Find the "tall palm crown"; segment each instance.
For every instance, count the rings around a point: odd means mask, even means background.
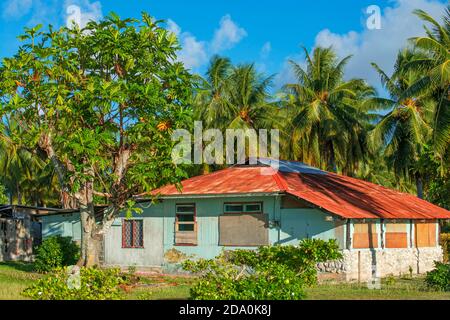
[[[334,171],[341,171],[347,174],[352,174],[367,154],[366,149],[366,128],[371,115],[366,113],[368,106],[367,101],[374,93],[374,89],[360,79],[352,79],[347,81],[343,80],[344,68],[351,56],[338,60],[332,48],[316,47],[311,57],[305,48],[306,68],[290,60],[298,83],[285,85],[285,89],[288,94],[287,107],[292,117],[287,130],[289,143],[291,146],[290,157],[303,161],[322,168]]]
[[[391,98],[387,99],[377,98],[378,101],[391,109],[374,128],[370,134],[370,142],[374,148],[381,148],[389,166],[397,176],[406,177],[411,176],[417,178],[418,171],[414,170],[424,146],[430,139],[431,128],[429,124],[432,120],[432,113],[434,106],[433,100],[427,94],[421,94],[413,96],[405,95],[420,77],[420,72],[410,69],[408,70],[404,68],[412,61],[424,57],[423,54],[417,52],[409,49],[405,49],[398,53],[393,75],[390,77],[373,62],[372,65],[380,75],[382,83],[388,91]]]
[[[450,5],[449,5],[443,18],[443,25],[440,24],[428,14],[422,10],[415,10],[414,13],[424,21],[432,25],[431,30],[425,26],[426,36],[421,37],[417,37],[410,39],[417,49],[421,50],[426,54],[411,61],[404,69],[415,70],[422,74],[410,87],[404,94],[404,98],[422,93],[427,91],[434,97],[437,102],[433,111],[433,143],[434,147],[441,159],[447,158],[448,162],[450,155],[449,147],[450,143],[450,37]]]
[[[255,129],[262,128],[270,129],[272,119],[270,115],[270,111],[273,105],[268,102],[270,96],[268,90],[271,84],[272,77],[265,77],[257,72],[253,64],[246,64],[235,66],[232,65],[229,59],[215,56],[211,60],[205,79],[201,80],[196,98],[196,117],[202,120],[207,127],[212,128],[217,128],[223,130],[230,128],[236,129],[239,128],[251,128]]]
[[[231,63],[229,59],[217,56],[214,56],[211,60],[207,70],[205,79],[199,77],[199,84],[198,89],[196,92],[196,118],[202,120],[207,127],[212,128],[216,128],[226,119],[230,117],[230,109],[227,97],[228,78],[230,73]]]

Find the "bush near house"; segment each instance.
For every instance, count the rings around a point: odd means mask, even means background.
[[[192,287],[190,291],[191,298],[202,300],[206,299],[227,300],[268,299],[272,300],[279,299],[305,299],[304,287],[317,283],[317,271],[315,267],[317,263],[338,259],[342,257],[337,244],[334,240],[327,241],[312,239],[301,240],[299,246],[269,246],[261,247],[257,250],[238,250],[225,252],[215,259],[210,260],[202,259],[194,261],[189,259],[182,264],[185,269],[199,275],[199,280]]]
[[[427,272],[425,280],[428,286],[438,290],[446,291],[450,291],[450,264],[446,263],[435,262],[435,269],[431,271]]]
[[[442,247],[443,251],[443,261],[448,263],[449,261],[450,263],[449,257],[450,259],[450,233],[442,233],[440,236],[440,243]]]
[[[49,272],[57,268],[61,268],[61,267],[75,264],[79,258],[80,252],[79,246],[68,237],[54,236],[55,237],[50,237],[44,240],[37,250],[35,261],[35,267],[36,271],[44,273],[45,272]]]
[[[70,268],[58,268],[37,281],[32,285],[24,290],[22,294],[27,297],[37,300],[116,300],[122,298],[122,292],[119,286],[124,281],[120,273],[120,269],[116,268],[108,269],[100,269],[95,267],[91,268],[82,267],[79,271],[79,276],[71,274]]]

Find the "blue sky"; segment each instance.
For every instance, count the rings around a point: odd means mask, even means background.
[[[203,73],[212,54],[228,55],[235,63],[254,62],[259,70],[267,74],[276,74],[274,84],[275,88],[294,79],[287,61],[291,59],[301,63],[304,59],[300,46],[310,49],[316,46],[333,46],[341,58],[349,54],[355,55],[346,69],[346,77],[362,77],[379,88],[378,78],[370,66],[370,62],[376,62],[389,73],[392,68],[396,53],[406,42],[409,37],[423,34],[422,22],[410,13],[414,8],[421,8],[438,18],[443,15],[446,1],[434,0],[354,0],[338,1],[320,0],[310,1],[288,0],[224,0],[220,1],[192,0],[174,0],[168,1],[151,0],[2,0],[0,6],[1,11],[0,57],[12,55],[17,49],[19,43],[16,38],[22,31],[23,27],[39,23],[50,24],[57,26],[66,24],[67,20],[73,19],[82,24],[91,19],[100,19],[112,10],[123,17],[138,17],[141,11],[146,11],[159,19],[168,20],[167,27],[177,34],[184,48],[180,53],[180,59],[195,72]],[[377,5],[381,11],[381,29],[369,30],[365,24],[369,16],[365,11],[369,5]]]

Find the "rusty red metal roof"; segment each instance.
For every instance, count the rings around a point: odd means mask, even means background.
[[[280,161],[276,167],[272,167],[270,162],[262,161],[258,166],[235,166],[209,174],[194,177],[181,182],[182,188],[179,192],[173,184],[153,191],[152,194],[158,194],[162,196],[193,195],[214,195],[252,193],[286,193],[302,199],[329,212],[345,218],[375,218],[398,219],[450,219],[450,211],[437,206],[411,195],[393,190],[362,180],[327,172],[311,167],[299,162],[289,161]]]
[[[268,193],[279,192],[280,189],[273,176],[273,170],[269,167],[243,167],[235,166],[208,174],[194,177],[181,181],[182,188],[180,193],[174,185],[169,185],[153,191],[152,194],[160,194],[165,196],[172,195],[191,195],[214,194],[229,194],[252,193]],[[265,175],[263,171],[268,172]]]

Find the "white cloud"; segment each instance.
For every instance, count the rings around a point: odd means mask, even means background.
[[[206,50],[206,43],[202,41],[198,41],[193,35],[188,32],[182,32],[180,27],[172,19],[168,19],[166,26],[167,30],[173,32],[178,38],[181,46],[181,50],[177,54],[179,60],[183,62],[186,67],[190,69],[194,69],[201,66],[208,60],[208,56]]]
[[[274,88],[279,89],[286,84],[297,83],[297,78],[293,71],[292,65],[289,61],[293,61],[298,64],[303,68],[306,68],[306,65],[304,59],[305,58],[303,54],[298,54],[289,56],[284,60],[280,70],[276,75],[274,81]]]
[[[169,19],[168,18],[166,25],[167,23],[167,30],[168,30],[172,32],[177,36],[179,36],[181,31],[181,29],[173,20]]]
[[[8,18],[19,18],[27,14],[31,9],[33,4],[33,0],[7,0],[3,5],[3,17]]]
[[[201,41],[197,41],[195,37],[188,33],[184,33],[182,36],[182,48],[178,55],[179,59],[184,63],[187,68],[191,69],[196,68],[202,65],[207,62],[208,58],[205,47],[205,43]]]
[[[240,27],[232,20],[230,15],[226,15],[221,18],[219,28],[215,31],[213,39],[211,43],[211,48],[213,53],[217,53],[221,51],[226,50],[231,48],[242,40],[247,34],[246,30]]]
[[[262,59],[266,59],[270,53],[272,49],[270,40],[269,42],[268,40],[267,42],[265,42],[260,51],[260,55]]]
[[[98,1],[92,3],[88,0],[66,0],[64,5],[65,9],[65,21],[68,28],[72,27],[74,22],[82,28],[86,26],[89,21],[98,21],[103,17],[102,12],[101,3]]]
[[[350,54],[354,54],[347,66],[346,73],[346,77],[357,77],[367,79],[369,83],[380,88],[380,82],[377,74],[370,65],[371,62],[375,62],[384,70],[389,74],[392,72],[397,52],[407,44],[407,39],[416,36],[424,35],[423,22],[411,12],[415,9],[420,8],[440,20],[445,11],[445,4],[431,0],[396,0],[392,6],[385,8],[382,14],[381,21],[381,29],[366,29],[361,32],[350,31],[344,34],[338,34],[326,29],[319,32],[315,39],[315,46],[334,47],[340,58]]]
[[[189,32],[182,31],[181,27],[174,21],[170,19],[167,20],[166,25],[167,30],[172,31],[178,38],[182,49],[178,52],[178,59],[184,63],[187,68],[192,69],[198,68],[206,64],[212,55],[231,48],[237,44],[241,39],[247,35],[246,31],[242,28],[238,27],[236,23],[232,21],[230,15],[224,15],[220,21],[219,29],[216,30],[211,41],[201,41]]]

